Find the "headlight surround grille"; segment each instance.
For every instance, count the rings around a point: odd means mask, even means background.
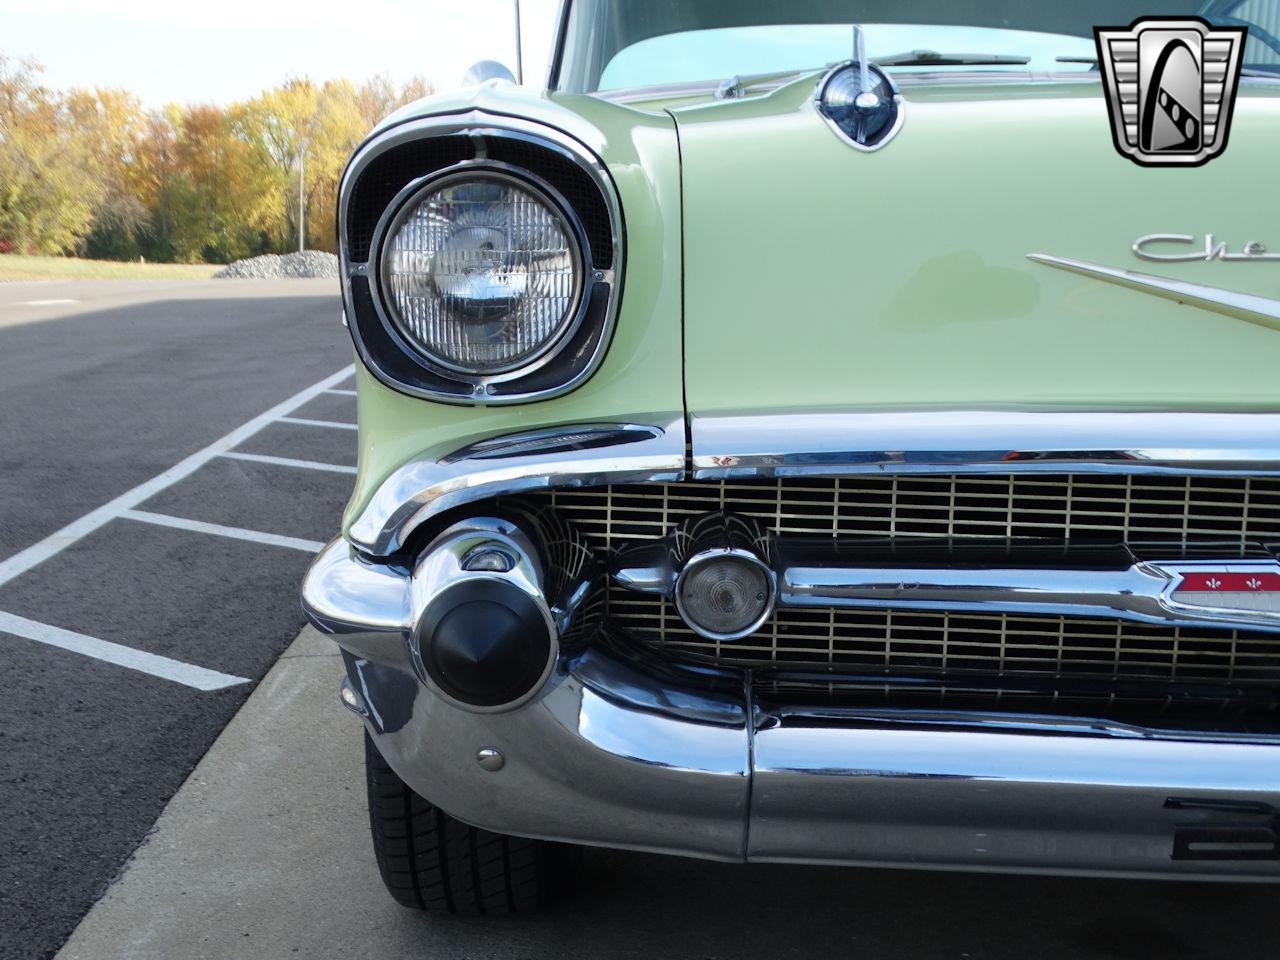
[[[585,270],[590,258],[587,238],[574,213],[550,185],[506,165],[474,161],[461,163],[412,183],[389,208],[377,232],[379,300],[397,335],[429,363],[478,385],[525,376],[567,343],[583,318]]]

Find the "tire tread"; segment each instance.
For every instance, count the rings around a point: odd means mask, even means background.
[[[379,872],[391,896],[403,906],[435,913],[487,916],[534,912],[548,902],[580,852],[579,848],[545,841],[502,835],[468,825],[444,812],[409,788],[384,760],[366,732],[365,737],[365,761],[371,833]]]

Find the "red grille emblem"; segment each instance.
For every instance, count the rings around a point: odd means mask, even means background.
[[[1177,586],[1177,592],[1190,591],[1200,592],[1207,591],[1240,592],[1280,592],[1280,573],[1272,574],[1260,574],[1217,572],[1184,573],[1182,581]]]

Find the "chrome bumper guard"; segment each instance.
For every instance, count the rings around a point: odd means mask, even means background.
[[[413,669],[412,632],[424,598],[414,570],[369,561],[338,539],[321,552],[304,584],[304,606],[313,623],[343,647],[349,679],[379,749],[404,780],[454,816],[494,831],[574,842],[720,859],[1165,877],[1280,880],[1280,739],[1245,735],[1201,735],[1058,717],[811,707],[759,701],[746,681],[717,688],[660,674],[601,649],[559,658],[538,691],[511,710],[479,712],[440,696]]]

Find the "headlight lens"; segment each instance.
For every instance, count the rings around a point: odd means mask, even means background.
[[[532,185],[499,173],[466,173],[444,178],[410,199],[392,227],[383,253],[382,272],[386,303],[397,330],[432,361],[468,375],[493,375],[524,368],[559,344],[575,321],[583,284],[583,258],[572,227],[548,196]]]

